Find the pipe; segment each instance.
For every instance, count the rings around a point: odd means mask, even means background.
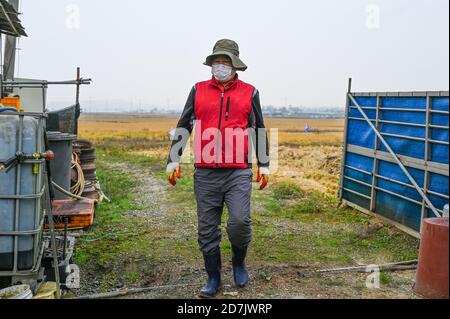
[[[52,206],[52,202],[54,199],[54,192],[51,181],[52,181],[51,174],[51,170],[49,161],[46,161],[47,179],[48,179],[49,189],[50,204],[48,208],[48,212],[47,212],[50,231],[51,244],[53,249],[53,261],[55,273],[56,289],[56,298],[59,299],[61,298],[61,293],[59,267],[57,252],[56,240],[54,222],[53,217]],[[44,129],[44,141],[45,149],[48,149],[48,138],[47,133]]]
[[[96,203],[98,203],[98,200],[95,200],[87,198],[73,194],[63,188],[59,185],[53,181],[52,180],[52,185],[55,186],[56,189],[66,195],[79,200],[92,200]]]

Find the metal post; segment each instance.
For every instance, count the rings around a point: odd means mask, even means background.
[[[63,246],[62,259],[65,260],[66,258],[66,253],[67,237],[68,225],[69,219],[66,215],[66,217],[64,217],[64,235]]]
[[[340,185],[338,193],[339,200],[342,201],[343,193],[343,186],[344,178],[345,166],[347,147],[347,135],[349,118],[350,102],[348,98],[348,96],[346,96],[345,117],[344,123],[343,142],[342,159],[340,177]],[[351,93],[352,83],[352,78],[348,78],[348,90],[347,95]]]
[[[4,75],[0,74],[0,99],[3,98],[3,76]],[[0,36],[0,46],[2,45],[1,38],[1,33]]]
[[[430,137],[430,128],[429,126],[431,122],[430,110],[431,108],[431,98],[427,93],[426,102],[426,112],[425,135],[425,147],[424,158],[425,162],[424,169],[424,182],[423,187],[425,195],[427,193],[429,181],[429,177],[428,162],[430,159],[430,145],[429,141]],[[423,200],[422,203],[421,213],[420,228],[419,232],[421,233],[423,220],[425,217],[426,209],[425,200]]]
[[[371,187],[371,195],[370,206],[369,210],[372,212],[375,212],[376,194],[377,178],[379,163],[378,158],[374,157],[373,171]],[[376,117],[376,129],[379,130],[379,122],[381,103],[381,97],[377,95]],[[379,149],[379,145],[380,141],[375,133],[374,149],[374,153]]]
[[[59,266],[57,253],[56,240],[55,230],[52,209],[52,203],[54,199],[54,193],[52,187],[52,183],[51,172],[49,162],[46,162],[47,174],[49,187],[50,203],[47,214],[50,232],[50,236],[51,244],[53,248],[53,262],[55,274],[56,288],[56,298],[60,300],[61,294],[60,287]],[[43,88],[43,106],[45,111],[46,105],[46,100],[44,86]],[[45,149],[48,145],[48,140],[45,129],[44,132],[44,137]]]
[[[61,295],[60,290],[59,266],[57,252],[56,240],[54,223],[51,205],[51,203],[50,202],[50,207],[47,213],[50,232],[51,242],[53,254],[53,263],[55,274],[55,278],[57,289],[56,291],[57,299],[60,299]]]
[[[44,166],[46,162],[45,160],[44,160],[39,163],[38,184],[37,192],[44,190],[44,192],[38,200],[38,205],[39,213],[36,219],[36,225],[40,225],[37,227],[41,227],[41,231],[43,229],[45,214],[44,216],[45,211],[43,207],[45,195],[45,186],[43,178]],[[42,152],[46,151],[45,148],[43,139],[45,127],[45,117],[40,115],[39,120],[39,125],[38,130],[39,128],[38,141],[38,151]],[[42,231],[36,235],[36,251],[37,261],[41,258],[40,254],[43,251],[39,249],[38,244],[42,244]],[[38,262],[36,265],[36,267],[38,266]]]
[[[340,176],[340,180],[339,195],[338,193],[339,200],[342,200],[343,194],[343,186],[344,178],[345,166],[347,147],[347,133],[348,127],[349,113],[350,105],[349,101],[348,96],[346,96],[345,118],[343,138],[344,138],[343,144],[341,169]],[[348,90],[347,95],[349,94],[351,93],[352,82],[352,78],[348,78]]]
[[[418,185],[414,179],[410,174],[401,161],[377,129],[369,119],[361,107],[349,92],[348,96],[358,109],[359,111],[375,133],[397,163],[410,181],[417,191],[419,193],[426,203],[437,217],[441,217],[439,213],[431,202],[426,195]]]
[[[79,81],[75,80],[57,81],[45,81],[47,80],[41,81],[12,81],[8,80],[3,82],[3,86],[6,87],[22,87],[22,85],[31,85],[36,87],[52,85],[75,85],[78,83],[81,85],[87,85],[91,84],[92,80],[90,79],[83,79],[81,77]]]
[[[52,176],[49,162],[46,162],[46,168],[48,180],[49,188],[50,204],[48,207],[47,216],[50,232],[51,242],[53,253],[53,262],[55,273],[55,279],[57,288],[56,295],[59,300],[61,296],[60,287],[59,266],[57,254],[56,240],[54,223],[52,209],[52,203],[54,199],[54,194],[52,186],[52,180],[51,176]],[[45,148],[49,147],[48,146],[48,140],[47,135],[44,129],[44,136]]]
[[[42,93],[43,111],[46,112],[47,112],[46,107],[46,99],[45,92],[46,94],[45,86],[42,86]]]
[[[344,138],[343,144],[341,169],[340,176],[340,185],[338,193],[339,200],[342,200],[343,194],[343,184],[344,178],[345,166],[347,147],[347,138],[348,122],[350,105],[349,100],[347,95],[346,98],[345,117],[343,138]],[[348,90],[347,94],[350,94],[351,92],[352,78],[349,78],[348,83]]]
[[[37,134],[36,138],[35,149],[38,153],[42,152],[42,146],[41,139],[42,133],[41,129],[43,124],[41,116],[38,120]],[[42,208],[41,205],[41,201],[42,197],[34,199],[35,203],[35,220],[34,227],[35,229],[40,226],[40,213]],[[31,164],[34,165],[38,165],[38,171],[36,176],[35,187],[33,193],[40,193],[42,189],[41,184],[41,178],[40,178],[42,171],[41,163],[37,164]],[[33,244],[35,248],[33,255],[33,267],[38,255],[39,232],[33,236]]]
[[[81,84],[80,79],[81,81],[80,74],[80,67],[77,67],[77,71],[76,80],[77,81],[76,88],[76,104],[75,109],[76,107],[75,116],[77,120],[81,112],[79,103],[80,87]],[[78,120],[75,121],[74,133],[77,135],[78,135]]]
[[[80,67],[77,67],[77,71],[76,80],[77,81],[76,88],[76,104],[80,103],[79,102],[80,88]]]
[[[14,231],[17,232],[19,227],[20,211],[20,199],[16,197],[15,202],[14,227]],[[16,176],[15,195],[17,196],[21,194],[21,171],[22,165],[18,164],[15,169],[16,171]],[[19,131],[17,143],[17,152],[22,152],[22,142],[23,134],[22,136],[23,126],[23,115],[19,115]],[[18,272],[18,237],[17,233],[14,237],[14,253],[13,268],[13,272]]]
[[[11,79],[12,80],[14,79],[15,69],[16,51],[17,37],[12,35],[6,35],[5,37],[4,58],[3,75],[5,80]],[[19,0],[9,0],[10,5],[14,8],[18,12]],[[9,21],[9,17],[7,14],[6,17]],[[13,23],[10,24],[14,27]],[[17,30],[14,31],[17,33]]]

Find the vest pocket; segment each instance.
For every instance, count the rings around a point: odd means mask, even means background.
[[[230,96],[228,96],[227,100],[226,109],[225,119],[227,122],[229,117],[230,101]]]

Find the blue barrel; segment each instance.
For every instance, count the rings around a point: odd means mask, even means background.
[[[4,272],[14,273],[31,270],[35,268],[38,257],[40,238],[42,231],[40,227],[43,216],[42,204],[44,181],[44,163],[43,160],[27,161],[14,167],[7,172],[0,171],[0,276]],[[43,130],[44,120],[38,116],[26,115],[22,113],[8,112],[0,112],[0,161],[4,161],[14,156],[18,152],[29,153],[44,152]],[[15,263],[14,256],[17,248],[17,259]]]

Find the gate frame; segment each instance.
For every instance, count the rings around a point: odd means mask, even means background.
[[[420,238],[420,230],[419,232],[400,223],[375,213],[376,190],[388,192],[393,195],[412,202],[421,206],[421,219],[420,228],[422,228],[422,224],[427,208],[431,209],[437,217],[443,214],[442,210],[434,207],[428,198],[426,194],[433,194],[449,200],[448,196],[428,190],[429,178],[429,173],[437,173],[445,176],[449,176],[449,165],[441,163],[433,162],[429,161],[430,147],[431,143],[436,143],[449,145],[449,142],[439,141],[432,140],[430,136],[430,128],[450,129],[448,126],[431,125],[430,120],[432,113],[449,115],[448,111],[431,110],[431,97],[449,97],[449,91],[407,92],[367,92],[351,93],[352,79],[349,79],[348,90],[346,98],[345,118],[343,151],[341,168],[339,192],[339,200],[346,205],[356,209],[366,214],[372,215],[386,222],[415,237]],[[373,158],[374,163],[372,172],[361,172],[372,176],[372,184],[367,184],[358,180],[353,180],[358,183],[370,187],[371,191],[370,197],[352,190],[355,193],[370,200],[370,208],[369,210],[347,200],[343,199],[343,190],[349,191],[343,187],[346,156],[350,150],[354,153]],[[404,138],[405,136],[394,134],[380,133],[378,130],[380,123],[400,124],[425,128],[425,138],[406,137],[413,140],[425,141],[425,154],[424,159],[420,159],[396,154],[390,147],[388,143],[384,140],[383,135]],[[381,107],[381,99],[385,97],[426,97],[426,106],[425,110],[414,109],[414,111],[421,112],[426,112],[426,124],[420,124],[386,121],[380,120],[379,115]],[[398,164],[413,185],[393,180],[395,182],[404,186],[415,188],[422,197],[422,201],[420,202],[390,191],[381,188],[376,185],[376,180],[380,178],[386,178],[378,175],[378,164],[379,160],[387,161]],[[347,141],[349,120],[359,120],[367,122],[375,134],[375,138],[374,149],[371,149],[348,144]],[[420,188],[415,181],[406,170],[405,166],[409,167],[413,167],[424,171],[424,187]],[[377,97],[377,107],[361,107],[354,98],[356,97]],[[376,109],[375,126],[368,118],[363,109]],[[350,108],[358,109],[363,118],[359,118],[349,117]],[[378,150],[381,142],[388,150],[388,152]],[[351,102],[355,105],[350,106]]]

